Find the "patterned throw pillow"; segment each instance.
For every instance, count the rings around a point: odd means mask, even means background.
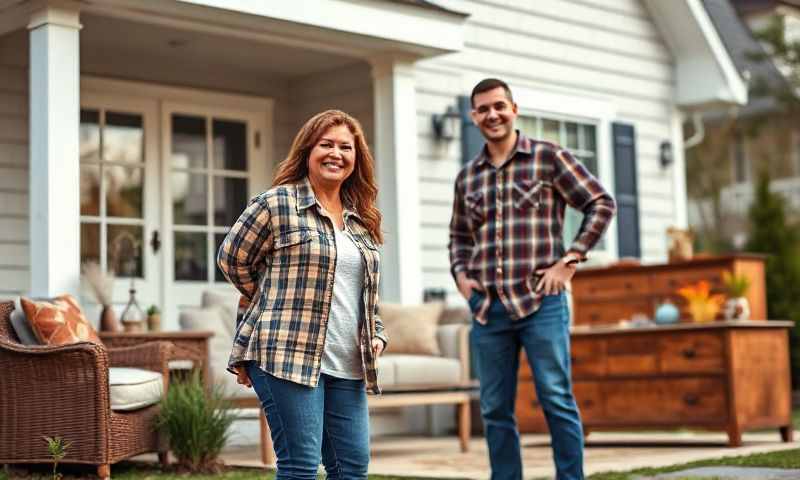
[[[70,295],[62,295],[49,301],[35,301],[22,296],[20,302],[30,325],[39,341],[45,345],[61,345],[75,343],[81,341],[88,341],[96,343],[102,343],[94,329],[84,316],[75,298]]]

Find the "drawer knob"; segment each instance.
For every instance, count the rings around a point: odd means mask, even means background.
[[[541,407],[540,406],[540,403],[536,400],[532,400],[531,403],[532,407],[537,408]]]
[[[691,348],[687,348],[689,349],[684,349],[682,352],[683,357],[687,359],[692,359],[696,357],[696,351]]]
[[[600,319],[600,315],[596,313],[592,313],[590,316],[591,320],[594,321],[598,320]]]
[[[698,404],[699,402],[699,398],[697,395],[693,394],[689,393],[691,394],[685,394],[683,398],[685,403],[690,406],[694,406]]]

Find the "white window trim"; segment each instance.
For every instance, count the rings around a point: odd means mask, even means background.
[[[597,160],[599,180],[611,193],[615,192],[613,157],[613,147],[611,139],[611,124],[617,118],[615,106],[611,101],[600,98],[586,96],[578,92],[572,93],[550,91],[509,84],[518,107],[520,115],[540,117],[594,124],[597,129]],[[591,250],[588,264],[594,265],[605,264],[618,260],[618,245],[616,217],[614,217],[605,235],[606,245],[605,250]]]

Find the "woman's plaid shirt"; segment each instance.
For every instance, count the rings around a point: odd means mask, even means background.
[[[614,200],[593,175],[566,150],[550,143],[531,140],[518,132],[518,138],[515,150],[506,162],[498,168],[493,166],[485,149],[458,174],[456,181],[449,247],[452,275],[462,271],[485,287],[493,287],[514,319],[527,317],[539,308],[543,293],[534,292],[538,281],[537,270],[549,267],[565,255],[562,237],[565,207],[569,205],[585,214],[577,235],[568,250],[583,257],[599,240],[611,221],[616,209]],[[488,301],[476,313],[477,320],[485,324]]]
[[[217,262],[223,274],[242,294],[232,350],[227,369],[245,361],[256,361],[263,370],[277,377],[313,387],[318,382],[334,283],[336,256],[334,225],[323,213],[307,178],[299,184],[277,186],[254,198],[230,230],[218,251]],[[352,235],[365,263],[360,343],[361,356],[368,390],[378,394],[376,362],[371,346],[372,337],[387,341],[377,309],[380,262],[378,249],[358,214],[346,209],[344,213],[345,226]]]

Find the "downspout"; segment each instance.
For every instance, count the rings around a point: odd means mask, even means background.
[[[684,140],[684,150],[690,149],[696,146],[701,143],[704,139],[705,135],[704,123],[703,122],[702,115],[700,111],[694,111],[692,114],[692,119],[694,131],[693,135],[689,138]]]

